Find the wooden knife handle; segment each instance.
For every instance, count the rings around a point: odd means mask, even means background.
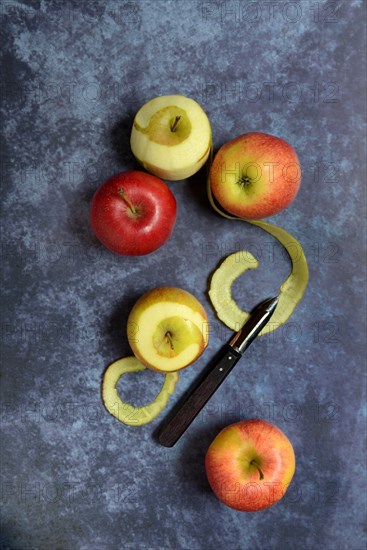
[[[161,430],[158,435],[158,440],[163,446],[172,447],[182,435],[227,376],[241,357],[243,356],[228,345],[227,351],[215,366],[199,384],[194,389],[189,395],[181,407]]]

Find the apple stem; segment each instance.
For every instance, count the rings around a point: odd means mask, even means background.
[[[260,476],[260,480],[264,479],[264,475],[261,469],[255,460],[253,460],[249,463],[254,466],[255,466],[258,471]]]
[[[118,191],[119,194],[123,199],[130,209],[133,214],[136,214],[136,210],[127,196],[123,188],[119,188]]]
[[[176,116],[174,121],[171,127],[171,131],[174,132],[175,132],[179,121],[181,117],[182,116]]]
[[[170,331],[167,331],[165,335],[167,343],[169,343],[172,351],[173,349],[174,351],[174,348],[172,340],[172,335]]]

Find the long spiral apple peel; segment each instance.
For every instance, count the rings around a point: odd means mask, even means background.
[[[209,296],[220,320],[230,328],[235,331],[239,331],[250,315],[239,308],[232,296],[231,290],[234,281],[249,269],[256,269],[258,266],[258,262],[254,256],[250,253],[236,252],[226,257],[219,267],[214,273],[211,279],[209,292]]]
[[[269,334],[285,323],[291,316],[304,294],[308,283],[309,275],[307,261],[301,245],[293,236],[283,229],[270,223],[258,220],[250,220],[233,216],[224,211],[216,204],[211,191],[209,171],[213,154],[213,149],[208,162],[207,192],[210,204],[217,213],[226,218],[238,221],[243,221],[259,227],[277,239],[287,252],[292,263],[292,271],[280,288],[278,304],[270,322],[265,326],[260,335]],[[219,319],[233,330],[239,330],[249,317],[249,313],[239,308],[232,296],[231,290],[233,282],[248,269],[254,269],[258,267],[258,263],[255,257],[247,251],[242,251],[231,255],[225,260],[212,276],[209,293],[210,299]]]

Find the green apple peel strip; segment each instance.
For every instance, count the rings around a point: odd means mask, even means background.
[[[303,296],[307,286],[309,275],[307,261],[301,245],[293,236],[283,229],[270,223],[258,220],[250,220],[230,215],[216,204],[211,191],[210,180],[210,167],[213,156],[213,147],[208,160],[207,192],[210,204],[217,213],[226,218],[237,221],[243,221],[259,227],[277,239],[287,252],[292,262],[292,271],[280,288],[279,301],[270,323],[261,331],[260,335],[272,332],[285,323],[291,316]],[[240,309],[232,298],[231,289],[234,280],[247,270],[257,268],[258,262],[249,252],[241,251],[228,257],[214,274],[212,278],[209,295],[213,305],[220,320],[233,330],[238,330],[248,319],[249,313]],[[231,261],[234,271],[231,276],[228,268]],[[238,261],[240,255],[242,263]]]
[[[133,356],[120,359],[109,365],[104,374],[102,384],[102,398],[105,406],[109,413],[123,423],[132,426],[139,426],[148,423],[158,416],[167,404],[168,401],[174,390],[179,377],[177,372],[169,373],[165,375],[165,379],[161,390],[153,402],[143,407],[136,407],[123,401],[120,396],[116,387],[119,380],[124,374],[137,372],[145,370],[145,366]]]

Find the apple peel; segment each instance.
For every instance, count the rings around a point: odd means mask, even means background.
[[[274,237],[286,250],[292,263],[292,271],[280,288],[278,305],[270,321],[259,334],[267,334],[277,329],[289,319],[302,298],[307,287],[309,276],[307,261],[301,245],[293,236],[283,229],[270,223],[258,220],[250,220],[230,215],[217,205],[212,195],[209,175],[207,181],[207,193],[211,205],[216,212],[227,219],[246,222],[259,227]],[[234,275],[229,274],[226,259],[213,276],[209,293],[213,306],[220,320],[233,330],[238,330],[247,320],[249,313],[240,309],[231,296],[231,287],[235,279],[247,269],[257,267],[257,260],[253,257],[256,263],[251,262],[251,266],[237,265]],[[238,259],[238,254],[250,259],[251,253],[243,251],[234,254]],[[208,165],[210,169],[212,156],[211,152]],[[227,301],[223,302],[221,296],[226,296]],[[230,255],[227,261],[233,263]],[[222,269],[222,273],[215,277]],[[216,284],[216,280],[221,282]],[[242,267],[242,271],[238,268]]]
[[[138,426],[146,424],[150,422],[159,415],[166,405],[174,390],[179,377],[177,372],[174,372],[166,374],[162,388],[154,401],[151,403],[142,407],[136,407],[122,400],[117,389],[117,383],[124,374],[142,371],[146,368],[139,360],[132,356],[117,360],[109,365],[104,374],[102,384],[102,398],[105,406],[109,413],[123,423],[132,426]]]
[[[249,314],[239,308],[232,296],[231,291],[232,285],[235,280],[249,269],[256,269],[258,266],[258,260],[249,252],[237,252],[228,256],[214,273],[211,279],[209,294],[210,299],[217,313],[218,318],[231,329],[237,331],[243,326],[249,316]]]

